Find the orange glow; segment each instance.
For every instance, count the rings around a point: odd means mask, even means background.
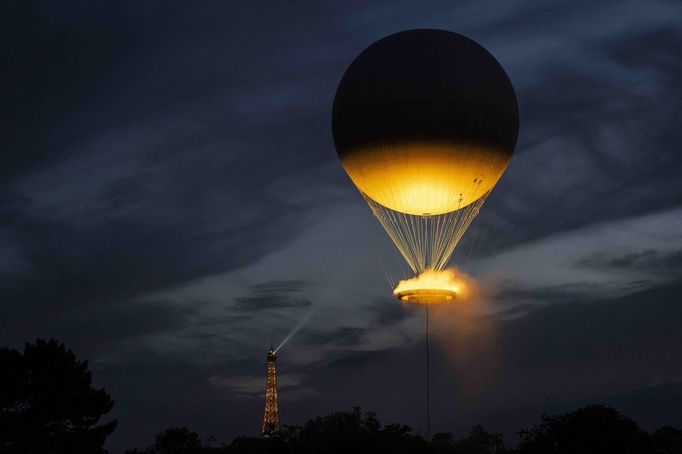
[[[396,297],[404,302],[424,304],[431,304],[452,301],[459,299],[465,299],[469,296],[471,285],[468,278],[453,269],[446,269],[441,271],[433,270],[426,270],[418,276],[410,279],[400,281],[393,292]]]
[[[456,211],[471,204],[486,194],[494,187],[505,170],[510,158],[509,154],[482,144],[434,143],[407,143],[383,142],[356,148],[341,155],[341,163],[353,182],[363,194],[381,205],[397,212],[420,216],[431,216]]]

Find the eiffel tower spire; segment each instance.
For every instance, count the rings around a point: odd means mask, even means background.
[[[272,343],[267,354],[267,381],[265,397],[265,406],[262,430],[262,436],[265,438],[271,437],[274,433],[279,432],[280,428],[279,424],[278,405],[277,379],[276,374],[276,356]]]

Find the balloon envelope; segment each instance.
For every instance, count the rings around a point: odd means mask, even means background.
[[[451,32],[439,30],[410,30],[389,36],[371,45],[354,60],[340,82],[333,105],[332,128],[336,147],[343,166],[353,182],[365,196],[385,207],[398,212],[418,216],[443,214],[464,208],[488,194],[505,170],[515,146],[518,130],[518,108],[513,88],[505,72],[491,54],[472,40]]]

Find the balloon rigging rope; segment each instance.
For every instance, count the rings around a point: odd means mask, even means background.
[[[365,196],[368,205],[414,273],[418,274],[427,269],[441,270],[445,267],[455,248],[487,198],[487,193],[474,202],[456,211],[432,216],[423,216],[411,215],[395,211],[385,207]]]

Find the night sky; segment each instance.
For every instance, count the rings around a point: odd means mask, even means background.
[[[613,405],[649,428],[682,424],[682,3],[673,1],[643,1],[279,2],[7,1],[0,6],[0,305],[0,344],[20,348],[27,339],[56,337],[90,362],[96,384],[111,392],[119,425],[108,444],[113,453],[149,444],[156,432],[179,424],[226,442],[238,435],[258,435],[262,419],[266,348],[281,341],[300,320],[308,320],[279,354],[280,416],[285,425],[356,405],[377,412],[381,421],[398,421],[424,431],[424,307],[405,307],[391,298],[390,280],[407,276],[407,268],[342,169],[331,138],[331,107],[337,84],[352,59],[367,46],[390,33],[413,28],[440,28],[464,34],[485,46],[505,68],[516,89],[520,107],[520,139],[510,165],[450,262],[477,277],[486,293],[484,305],[436,310],[432,354],[432,431],[451,431],[460,437],[476,422],[514,442],[514,432],[539,421],[541,413],[567,411],[589,402]]]

